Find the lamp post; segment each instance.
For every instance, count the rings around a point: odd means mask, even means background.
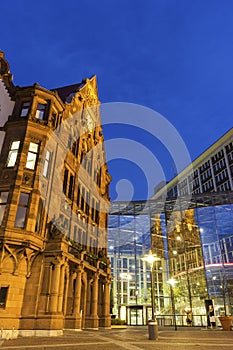
[[[175,331],[177,331],[177,325],[176,320],[175,307],[174,290],[173,291],[174,286],[177,281],[173,278],[170,278],[167,282],[170,286],[171,299],[172,309],[173,319],[174,323]]]
[[[154,284],[154,262],[160,260],[157,256],[150,251],[150,253],[142,258],[142,260],[150,264],[150,270],[151,290],[151,301],[152,315],[152,319],[148,323],[149,339],[152,340],[157,340],[158,338],[158,326],[155,314],[155,303]]]

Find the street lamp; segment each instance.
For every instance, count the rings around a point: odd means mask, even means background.
[[[150,270],[151,290],[151,300],[152,316],[152,320],[148,322],[149,338],[151,340],[152,340],[158,339],[158,326],[155,314],[155,304],[154,285],[154,262],[161,260],[157,256],[150,251],[150,253],[142,258],[142,260],[150,264]]]
[[[174,323],[175,331],[177,331],[177,325],[176,321],[175,306],[174,291],[173,289],[175,285],[176,282],[177,284],[177,282],[174,278],[170,278],[167,282],[170,286],[171,300],[172,307],[172,311]]]

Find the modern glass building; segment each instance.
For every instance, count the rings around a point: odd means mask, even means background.
[[[112,203],[109,219],[109,257],[114,278],[112,284],[112,313],[117,317],[125,319],[128,324],[145,324],[151,314],[151,287],[154,288],[156,311],[159,322],[163,324],[174,324],[174,318],[178,325],[186,325],[186,318],[188,313],[192,314],[193,324],[197,326],[207,325],[207,318],[208,308],[210,303],[214,305],[215,315],[231,314],[233,299],[233,192],[213,192],[195,195],[191,198],[183,197],[161,201],[144,201],[127,203],[121,202]],[[150,266],[142,259],[151,250],[159,259],[153,265],[154,285],[151,286]],[[172,278],[174,283],[173,288],[168,282]]]

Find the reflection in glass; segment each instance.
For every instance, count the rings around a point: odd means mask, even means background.
[[[15,223],[15,227],[24,228],[26,219],[27,208],[28,204],[29,195],[30,194],[21,192],[20,195],[17,211],[16,216]]]

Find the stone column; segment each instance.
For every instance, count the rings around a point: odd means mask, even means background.
[[[74,296],[74,306],[73,311],[74,315],[78,315],[78,317],[80,313],[80,309],[81,293],[81,285],[82,269],[80,266],[78,269],[76,280]]]
[[[85,300],[85,308],[86,314],[87,316],[91,314],[92,306],[91,302],[92,298],[91,293],[91,282],[89,277],[87,277],[86,291]]]
[[[60,271],[60,276],[59,289],[58,302],[58,306],[57,310],[58,312],[62,312],[63,303],[64,291],[65,270],[65,266],[63,265],[62,264]]]
[[[84,287],[83,296],[82,295],[82,291],[81,294],[81,298],[83,297],[82,306],[83,309],[81,310],[80,311],[81,314],[80,315],[82,320],[81,321],[81,328],[85,328],[86,322],[86,316],[87,300],[87,277],[85,273],[84,272],[83,284],[84,282]]]
[[[97,272],[94,277],[92,289],[92,297],[91,304],[92,302],[91,315],[95,317],[96,317],[98,313],[98,285],[99,277]]]
[[[104,296],[103,309],[103,313],[104,317],[109,316],[110,314],[110,281],[108,280],[106,280],[104,286]]]
[[[50,295],[50,304],[49,311],[52,313],[56,313],[58,309],[58,295],[60,279],[60,262],[56,262],[55,266],[54,264],[54,268],[52,271],[52,279]]]
[[[66,284],[64,284],[65,289],[64,292],[63,310],[64,315],[66,315],[67,309],[68,292],[69,282],[69,269],[66,265],[65,272],[65,277],[64,281],[66,281]]]

